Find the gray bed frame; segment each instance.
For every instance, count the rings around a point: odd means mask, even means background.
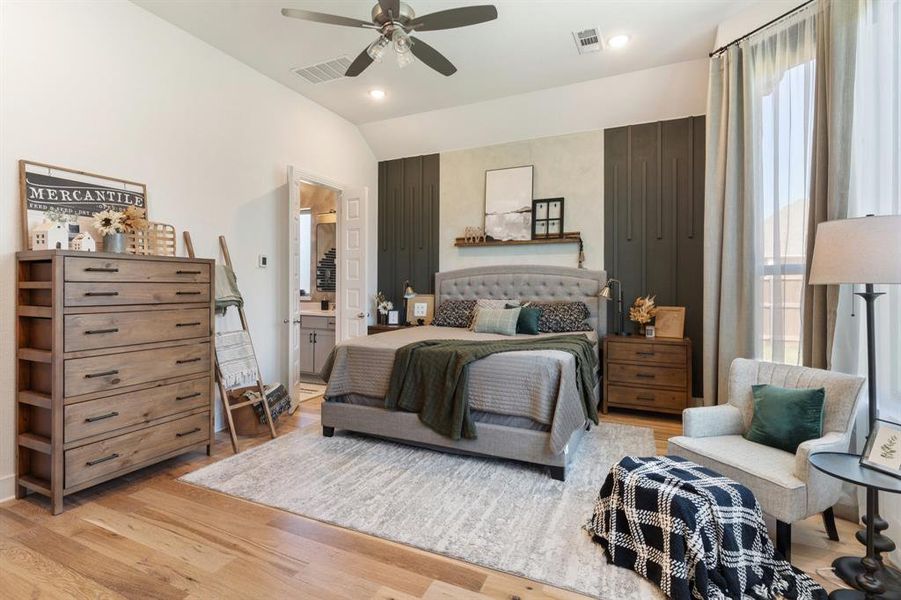
[[[567,465],[581,439],[584,429],[577,429],[562,452],[556,454],[550,451],[549,432],[545,432],[481,422],[477,423],[478,439],[454,441],[435,432],[420,422],[417,414],[338,402],[323,402],[321,416],[324,435],[331,436],[336,428],[372,435],[449,452],[510,459],[549,467],[553,478],[563,481]],[[598,295],[606,279],[605,272],[565,267],[523,265],[478,267],[437,273],[435,277],[436,307],[444,299],[477,299],[481,298],[547,301],[583,301],[589,307],[591,323],[601,340],[606,330],[606,303]],[[599,385],[594,391],[595,398],[599,399]]]

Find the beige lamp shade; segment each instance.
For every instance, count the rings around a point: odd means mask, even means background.
[[[901,284],[901,215],[886,216],[872,216],[823,222],[818,224],[809,278],[809,285],[842,284]]]

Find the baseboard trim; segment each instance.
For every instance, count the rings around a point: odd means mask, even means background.
[[[15,473],[0,477],[0,503],[6,502],[15,499]]]

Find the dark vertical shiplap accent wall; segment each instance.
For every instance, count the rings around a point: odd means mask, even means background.
[[[694,397],[701,396],[703,281],[703,245],[705,118],[701,116],[609,129],[604,131],[605,193],[605,264],[610,276],[623,281],[624,304],[628,307],[637,296],[656,295],[658,305],[686,306],[686,336],[692,340]],[[608,330],[612,330],[615,311],[608,311]],[[633,325],[626,319],[627,331]]]
[[[438,271],[439,204],[439,181],[440,167],[438,154],[397,159],[379,162],[378,235],[378,287],[397,308],[402,309],[404,280],[409,280],[416,292],[434,294],[434,274]]]

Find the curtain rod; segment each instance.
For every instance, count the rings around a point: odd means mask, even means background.
[[[749,32],[718,48],[709,54],[709,59],[723,52],[732,46],[763,30],[788,17],[800,11],[816,0],[808,0],[800,5],[771,20]]]

